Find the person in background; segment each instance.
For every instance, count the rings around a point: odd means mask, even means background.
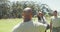
[[[38,12],[37,18],[38,16],[38,22],[45,24],[48,24],[45,18],[46,17],[44,17],[42,12]]]
[[[47,31],[50,27],[50,26],[47,22],[45,17],[44,17],[43,13],[39,11],[37,16],[38,18],[38,22],[42,23],[47,25],[46,30]]]
[[[25,20],[21,23],[17,25],[13,28],[12,32],[45,32],[46,28],[46,26],[48,25],[37,22],[33,22],[32,19],[32,9],[28,7],[29,8],[25,8],[23,11],[22,16],[23,14],[23,20]]]
[[[51,17],[50,28],[50,32],[60,32],[60,17],[56,14],[59,13],[55,10],[53,13],[53,16]]]

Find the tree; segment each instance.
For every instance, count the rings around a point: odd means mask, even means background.
[[[49,15],[52,10],[49,8],[49,6],[45,4],[41,4],[41,5],[38,3],[33,2],[35,1],[24,1],[18,2],[20,1],[15,2],[11,2],[7,1],[6,2],[0,3],[0,13],[1,11],[0,16],[3,18],[21,18],[22,17],[22,13],[24,8],[28,7],[32,8],[33,13],[33,17],[35,14],[36,16],[38,12],[42,10],[43,13],[46,14],[48,12]],[[45,13],[45,11],[46,11],[46,12]]]
[[[46,4],[41,4],[41,9],[45,16],[45,14],[51,15],[51,14],[53,10],[51,10],[49,6]]]
[[[7,18],[8,17],[7,14],[9,13],[10,7],[9,3],[11,2],[6,2],[2,1],[0,5],[0,12],[1,12],[0,16],[3,18]],[[3,2],[3,3],[2,4],[2,2]]]

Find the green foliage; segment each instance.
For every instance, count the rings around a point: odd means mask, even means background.
[[[51,16],[52,14],[53,9],[52,11],[51,8],[46,4],[41,4],[41,9],[44,15],[46,15],[47,14]]]
[[[19,23],[21,23],[23,21],[21,17],[20,19],[17,18],[13,19],[0,19],[0,32],[12,32],[12,28]],[[34,18],[31,20],[36,21],[37,21],[37,18]],[[48,29],[47,32],[50,32]],[[49,23],[49,18],[48,21]]]
[[[5,3],[4,1],[1,5],[0,3],[0,9],[1,7],[0,11],[1,13],[0,14],[1,18],[21,18],[22,16],[22,12],[24,8],[28,7],[32,8],[33,12],[33,16],[37,14],[37,11],[40,11],[40,5],[39,4],[35,4],[35,2],[31,1],[24,1],[18,2],[20,1],[15,2],[11,2],[7,1]]]
[[[45,15],[48,11],[48,15],[51,15],[51,11],[52,11],[47,4],[40,4],[33,1],[24,1],[18,2],[20,1],[15,2],[5,1],[7,2],[2,1],[0,5],[0,19],[3,18],[21,18],[22,17],[22,13],[24,8],[28,7],[32,8],[33,12],[33,16],[37,14],[38,12],[42,10],[42,11],[44,14]],[[2,4],[2,2],[3,2],[3,3]]]

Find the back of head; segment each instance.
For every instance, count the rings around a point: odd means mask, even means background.
[[[32,9],[28,7],[23,10],[23,14],[24,20],[26,20],[27,21],[32,19]]]
[[[28,7],[26,8],[22,11],[29,12],[27,11],[32,11],[32,9]]]

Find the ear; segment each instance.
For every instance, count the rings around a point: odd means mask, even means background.
[[[22,18],[24,15],[24,13],[22,13]]]

